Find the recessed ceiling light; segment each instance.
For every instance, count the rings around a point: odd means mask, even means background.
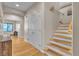
[[[19,7],[21,5],[17,4],[16,3],[16,7]]]

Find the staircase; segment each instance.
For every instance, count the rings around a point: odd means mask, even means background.
[[[72,31],[70,26],[72,26],[70,24],[66,23],[67,24],[63,24],[59,25],[56,31],[52,36],[53,37],[49,39],[49,42],[45,50],[44,51],[45,54],[49,56],[71,56],[72,54]]]

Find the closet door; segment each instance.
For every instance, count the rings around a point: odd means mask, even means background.
[[[36,13],[35,14],[33,13],[30,17],[28,21],[29,25],[28,23],[28,35],[29,33],[28,37],[30,42],[34,44],[33,45],[37,46],[38,48],[41,44],[41,22],[40,15]]]

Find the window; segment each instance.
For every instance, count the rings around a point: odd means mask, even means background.
[[[13,30],[13,24],[11,23],[7,23],[3,24],[3,31],[6,32],[12,32]]]
[[[20,24],[16,24],[16,31],[20,31]]]

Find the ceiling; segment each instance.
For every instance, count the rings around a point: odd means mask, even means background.
[[[61,9],[67,6],[69,6],[73,4],[70,2],[59,2],[59,9]]]
[[[4,2],[2,3],[3,9],[4,14],[5,13],[14,14],[21,16],[24,16],[26,11],[30,9],[28,8],[30,8],[37,2]],[[57,1],[56,3],[52,3],[56,5],[55,6],[57,10],[60,9],[65,6],[71,4],[70,2],[60,2],[58,3]],[[19,4],[19,7],[16,6],[16,4]]]
[[[2,4],[6,7],[14,8],[15,9],[25,12],[28,8],[32,6],[33,3],[34,5],[34,2],[5,2]],[[21,5],[18,7],[16,7],[16,3],[17,4]]]
[[[30,8],[31,8],[34,3],[35,5],[35,2],[3,2],[2,4],[4,13],[12,13],[22,16],[22,15],[25,16],[23,14]],[[19,4],[19,7],[16,6],[16,4]]]

